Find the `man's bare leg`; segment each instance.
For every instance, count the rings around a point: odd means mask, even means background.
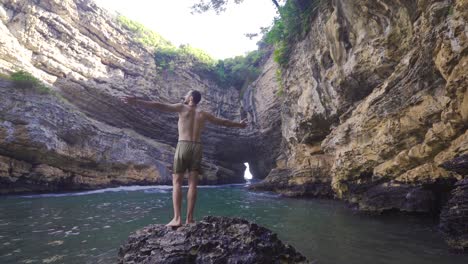
[[[191,171],[190,170],[188,179],[189,187],[187,195],[188,204],[187,207],[187,215],[186,224],[192,223],[196,222],[193,219],[193,214],[196,201],[197,194],[198,176],[198,172],[196,171]]]
[[[173,218],[166,226],[176,227],[181,225],[181,209],[182,195],[181,188],[183,181],[183,173],[176,173],[178,174],[173,174],[173,190],[172,194],[173,204],[174,216]]]

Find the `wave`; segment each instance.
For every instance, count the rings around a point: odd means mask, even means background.
[[[136,191],[152,189],[158,189],[162,192],[165,192],[164,191],[172,188],[171,186],[159,185],[141,186],[136,185],[132,186],[121,186],[117,187],[100,189],[94,190],[77,192],[55,193],[38,194],[26,195],[21,195],[20,197],[26,198],[49,197],[54,197],[73,196],[77,196],[93,194],[97,194],[107,192],[133,191]]]
[[[145,186],[133,185],[131,186],[123,186],[86,191],[75,192],[55,193],[38,194],[24,195],[20,195],[20,197],[27,198],[52,197],[77,196],[95,194],[103,193],[108,192],[134,191],[139,191],[143,190],[147,193],[166,193],[173,188],[169,185],[151,185]],[[203,185],[197,187],[199,188],[212,188],[235,187],[244,186],[247,184],[241,183],[237,184],[233,184],[213,185]],[[188,187],[186,184],[182,187]]]

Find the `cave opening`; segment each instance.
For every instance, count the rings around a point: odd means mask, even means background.
[[[246,167],[244,174],[244,178],[247,182],[248,181],[252,180],[253,177],[249,167],[249,165],[246,161],[244,164]]]

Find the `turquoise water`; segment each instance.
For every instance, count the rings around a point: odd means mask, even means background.
[[[316,263],[380,263],[419,264],[468,263],[468,255],[459,255],[451,254],[437,231],[435,221],[416,217],[402,216],[370,216],[355,212],[341,202],[328,200],[281,198],[274,194],[250,192],[241,185],[212,187],[200,187],[195,217],[200,220],[204,215],[218,215],[243,217],[276,231],[282,240],[292,245]],[[169,186],[152,186],[138,187],[134,186],[75,193],[0,197],[0,263],[115,263],[119,246],[123,243],[131,232],[146,225],[154,223],[167,223],[172,215],[171,190]]]

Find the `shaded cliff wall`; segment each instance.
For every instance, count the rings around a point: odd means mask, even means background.
[[[1,100],[0,150],[2,157],[2,192],[11,192],[33,190],[55,190],[61,187],[46,187],[55,185],[70,188],[93,188],[119,184],[170,183],[170,168],[177,139],[177,115],[129,106],[120,102],[116,97],[129,94],[165,102],[177,102],[190,89],[200,90],[203,94],[202,108],[224,118],[240,121],[239,91],[229,87],[220,87],[210,79],[198,75],[194,69],[186,65],[178,65],[171,71],[159,71],[155,65],[153,52],[133,39],[132,33],[125,30],[104,10],[87,0],[63,1],[2,1],[0,8],[0,33],[2,45],[0,49],[0,71],[7,74],[22,68],[49,84],[65,100],[56,100],[50,96],[22,93],[10,82],[2,83],[1,88],[6,100]],[[246,158],[241,153],[249,153],[253,157],[251,143],[255,141],[250,135],[259,133],[252,128],[242,131],[208,125],[202,140],[206,143],[204,151],[202,183],[223,183],[242,182]],[[50,167],[54,172],[45,171],[41,174],[48,178],[44,186],[29,178],[38,167]],[[84,184],[72,187],[75,179],[80,175],[87,179]],[[133,178],[125,174],[130,166],[138,176]],[[86,163],[95,164],[87,167],[85,173],[76,168]],[[92,168],[101,164],[107,168]]]
[[[437,212],[446,201],[448,194],[456,181],[463,178],[462,174],[445,170],[441,164],[467,152],[468,85],[467,76],[467,1],[340,1],[327,1],[313,18],[310,31],[304,39],[294,44],[289,62],[282,70],[282,82],[284,90],[281,107],[281,124],[284,143],[276,167],[258,188],[273,190],[289,195],[334,196],[357,204],[360,209],[373,211],[396,210],[415,212]]]
[[[277,166],[277,160],[281,155],[282,134],[281,131],[281,106],[282,98],[278,95],[279,85],[277,78],[278,65],[274,61],[271,55],[265,63],[261,74],[246,90],[242,97],[242,104],[243,116],[247,117],[251,122],[252,132],[249,135],[252,152],[241,154],[248,157],[249,167],[254,178],[261,179],[265,178],[273,168]]]

